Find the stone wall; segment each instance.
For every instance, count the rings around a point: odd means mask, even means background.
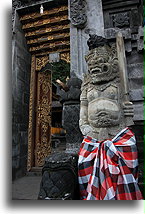
[[[130,98],[134,105],[134,122],[143,121],[143,0],[128,0],[127,2],[120,0],[117,1],[113,0],[102,0],[103,5],[104,21],[105,32],[105,36],[111,40],[115,40],[115,35],[117,31],[121,31],[123,35],[124,39],[126,53],[127,63],[128,78],[129,82],[130,94]]]
[[[29,103],[29,93],[30,81],[31,59],[31,55],[28,53],[23,31],[21,29],[21,25],[19,21],[19,18],[17,13],[15,13],[14,25],[12,43],[12,134],[13,132],[12,141],[12,159],[13,179],[14,179],[21,176],[26,172],[27,158],[27,154],[28,134],[28,125]]]

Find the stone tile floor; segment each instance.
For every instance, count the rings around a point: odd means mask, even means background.
[[[14,181],[13,180],[12,187],[12,200],[37,200],[40,187],[41,178],[43,177],[39,176],[25,176],[23,177],[18,179]]]

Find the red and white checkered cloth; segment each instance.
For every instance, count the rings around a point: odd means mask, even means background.
[[[137,170],[138,166],[137,153],[136,142],[135,137],[133,133],[129,128],[125,128],[112,139],[107,140],[98,142],[97,140],[90,137],[85,137],[81,145],[79,156],[78,166],[80,193],[82,200],[139,200],[143,199],[137,183],[137,176],[138,178]]]

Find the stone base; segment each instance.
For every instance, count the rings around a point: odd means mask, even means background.
[[[70,154],[67,154],[64,152],[60,153],[57,153],[53,154],[46,159],[44,166],[42,170],[42,178],[40,186],[40,190],[38,198],[40,200],[79,200],[79,192],[77,167],[78,157]]]

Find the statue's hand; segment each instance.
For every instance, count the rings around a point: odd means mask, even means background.
[[[91,134],[93,131],[92,127],[90,125],[86,124],[85,125],[81,125],[80,127],[81,131],[84,136],[88,136],[91,135]]]
[[[127,101],[123,103],[123,108],[125,117],[126,116],[130,116],[128,117],[132,116],[132,118],[134,114],[133,103],[131,102]]]

